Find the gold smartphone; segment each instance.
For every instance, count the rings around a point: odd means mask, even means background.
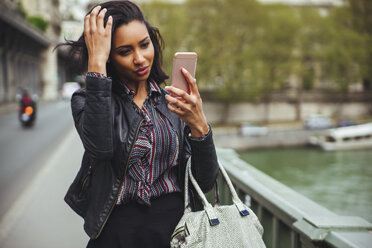
[[[189,94],[190,90],[187,82],[180,69],[182,67],[186,69],[193,77],[195,77],[197,58],[197,54],[194,52],[177,52],[174,56],[172,73],[171,84],[173,86],[177,88],[181,89],[185,91]]]

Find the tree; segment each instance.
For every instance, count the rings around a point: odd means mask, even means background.
[[[335,81],[335,85],[338,90],[345,93],[348,92],[350,83],[355,82],[360,80],[362,75],[360,69],[366,61],[366,51],[368,51],[365,37],[356,31],[352,26],[352,18],[350,10],[348,7],[339,8],[333,9],[330,16],[332,24],[332,29],[329,30],[329,42],[324,52],[326,61],[328,65],[327,75]]]
[[[365,55],[364,60],[361,64],[361,71],[363,78],[364,85],[365,89],[372,90],[372,45],[371,47],[372,41],[372,2],[369,0],[349,0],[348,2],[350,7],[351,17],[351,25],[358,33],[364,37],[365,41],[364,50],[365,48]]]
[[[300,29],[298,17],[297,18],[295,10],[284,5],[280,5],[267,5],[265,15],[261,19],[263,26],[260,39],[255,44],[254,48],[256,55],[257,61],[262,63],[263,74],[257,75],[255,80],[259,80],[260,86],[260,92],[263,97],[266,106],[265,109],[265,122],[268,123],[269,109],[271,98],[271,93],[275,90],[283,88],[292,73],[293,68],[294,56],[293,58],[295,48],[297,35]]]
[[[333,8],[327,16],[320,15],[319,10],[315,8],[295,8],[278,4],[261,4],[255,0],[188,0],[183,4],[172,4],[168,2],[148,2],[141,5],[148,20],[160,29],[166,43],[164,54],[165,69],[170,73],[174,51],[195,51],[199,54],[196,75],[200,92],[213,92],[213,99],[225,102],[228,108],[229,102],[264,100],[267,104],[266,112],[268,117],[268,108],[273,91],[285,89],[291,76],[297,79],[297,98],[293,101],[297,109],[297,120],[301,117],[301,99],[303,90],[312,90],[321,79],[328,79],[339,92],[348,92],[350,82],[361,81],[362,75],[366,82],[372,78],[371,13],[371,2],[367,0],[351,0],[349,5]]]
[[[171,73],[172,67],[173,56],[176,51],[183,51],[187,50],[187,45],[189,42],[190,37],[188,34],[187,20],[186,9],[183,4],[173,4],[165,2],[154,1],[152,2],[143,3],[141,6],[145,14],[147,20],[154,26],[159,28],[162,36],[165,42],[165,48],[163,52],[163,61],[164,67],[166,72]]]
[[[296,119],[297,121],[301,120],[302,113],[301,112],[303,90],[304,91],[312,90],[315,86],[318,76],[316,72],[316,68],[318,65],[323,63],[324,59],[323,54],[329,40],[329,36],[328,36],[330,25],[329,18],[327,17],[321,16],[318,10],[314,8],[305,8],[297,8],[296,12],[298,19],[299,28],[297,34],[296,42],[294,50],[293,74],[297,80],[295,87],[296,97],[294,100],[296,111]]]

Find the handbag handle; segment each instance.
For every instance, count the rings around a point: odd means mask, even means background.
[[[219,222],[216,214],[213,208],[206,198],[204,194],[192,174],[191,167],[191,156],[187,162],[185,176],[185,186],[184,193],[185,207],[185,211],[189,206],[189,197],[188,192],[189,188],[188,183],[189,178],[191,182],[202,201],[205,211],[206,211],[211,225],[217,225]],[[231,192],[232,200],[234,204],[237,208],[242,216],[249,215],[249,212],[238,196],[232,183],[224,168],[218,160],[219,169],[222,175],[226,182],[230,192]]]

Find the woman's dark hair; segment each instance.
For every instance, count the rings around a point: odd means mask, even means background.
[[[112,16],[113,20],[112,31],[112,36],[116,29],[123,25],[125,25],[135,20],[139,21],[145,24],[154,47],[154,60],[149,78],[160,84],[170,77],[162,70],[162,50],[164,46],[164,41],[158,29],[152,26],[146,21],[142,12],[138,6],[130,1],[125,0],[123,1],[110,1],[94,6],[87,14],[87,15],[97,6],[101,6],[101,10],[106,7],[107,11],[104,18],[104,25],[106,25],[109,16]],[[77,41],[68,40],[64,43],[60,43],[55,47],[64,46],[70,46],[69,57],[74,59],[73,63],[75,68],[81,73],[85,72],[87,70],[88,58],[88,53],[84,37],[83,33]],[[115,77],[115,70],[111,64],[112,63],[106,63],[107,76],[111,77]]]

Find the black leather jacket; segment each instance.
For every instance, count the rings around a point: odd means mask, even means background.
[[[114,80],[91,77],[86,78],[86,89],[81,89],[74,93],[71,102],[72,112],[76,128],[84,146],[85,150],[79,172],[67,192],[65,200],[74,211],[84,218],[84,229],[90,238],[97,238],[100,234],[116,203],[119,191],[124,179],[130,157],[142,120],[129,103],[129,99],[122,84]],[[190,131],[182,120],[168,109],[165,97],[166,93],[163,89],[161,95],[156,103],[156,108],[170,121],[177,132],[180,141],[180,149],[178,181],[183,190],[185,168],[187,160],[192,152],[192,172],[204,192],[208,191],[213,187],[218,171],[217,159],[211,131],[201,140],[192,140],[188,135]],[[200,202],[191,191],[191,204],[194,209],[200,209]]]

